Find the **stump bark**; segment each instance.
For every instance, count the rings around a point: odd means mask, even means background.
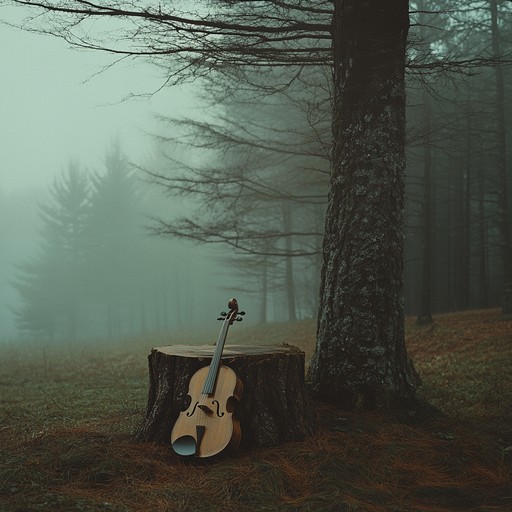
[[[305,359],[303,351],[291,346],[260,346],[226,345],[222,357],[222,364],[232,368],[244,384],[243,394],[236,410],[242,433],[241,447],[269,447],[292,441],[302,440],[316,429],[317,421],[315,414],[309,403],[305,388]],[[137,436],[141,440],[169,444],[171,430],[186,401],[190,378],[200,368],[209,365],[215,347],[209,345],[195,346],[176,345],[154,348],[148,357],[149,365],[149,390],[146,416]]]

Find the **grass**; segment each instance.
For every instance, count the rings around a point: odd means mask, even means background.
[[[72,346],[0,345],[0,511],[235,511],[448,512],[457,511],[504,512],[512,510],[512,320],[501,320],[497,311],[486,310],[438,316],[433,326],[416,327],[410,318],[406,324],[408,350],[423,380],[421,395],[444,412],[446,416],[420,424],[405,424],[375,413],[348,413],[331,406],[315,404],[321,424],[319,431],[304,442],[241,453],[235,457],[199,462],[182,461],[167,447],[135,442],[133,435],[145,412],[147,388],[146,356],[152,345],[162,345],[173,340],[130,339],[121,344],[84,346],[79,350]],[[289,343],[302,347],[309,358],[314,346],[314,322],[301,322],[255,328],[238,326],[230,334],[230,343]],[[180,338],[180,344],[196,340]]]

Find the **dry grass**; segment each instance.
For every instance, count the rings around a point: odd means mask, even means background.
[[[511,396],[512,322],[501,320],[496,310],[439,316],[433,326],[420,328],[407,321],[408,348],[423,379],[422,395],[445,412],[446,417],[421,424],[406,424],[372,413],[346,413],[334,407],[315,404],[322,425],[318,432],[308,440],[275,448],[241,453],[235,457],[195,463],[181,460],[166,447],[134,442],[133,434],[144,413],[147,388],[146,356],[151,344],[160,345],[166,341],[126,340],[124,345],[92,346],[81,348],[6,345],[0,348],[0,511],[245,511],[450,512],[455,511],[504,512],[512,510],[512,400]],[[311,353],[314,343],[314,323],[306,320],[295,324],[232,330],[230,343],[293,343]]]

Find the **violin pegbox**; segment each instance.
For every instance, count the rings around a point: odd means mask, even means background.
[[[246,315],[245,311],[241,311],[237,313],[237,316],[232,320],[241,321],[243,320],[242,316]],[[228,313],[227,313],[223,311],[217,319],[218,320],[222,321],[226,320]]]
[[[241,321],[243,320],[242,316],[246,315],[245,311],[238,311],[238,304],[237,299],[231,298],[228,303],[229,312],[222,311],[217,319],[222,321],[229,320],[230,325],[235,321]]]

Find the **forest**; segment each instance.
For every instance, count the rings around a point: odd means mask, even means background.
[[[199,85],[198,105],[185,116],[159,111],[154,121],[149,158],[130,161],[119,138],[104,148],[103,166],[88,171],[78,160],[69,160],[41,203],[31,206],[38,225],[37,239],[25,242],[31,253],[10,255],[8,278],[17,333],[0,344],[0,511],[41,510],[282,511],[371,512],[505,512],[511,508],[512,470],[511,391],[512,339],[511,85],[512,5],[504,0],[388,0],[197,0],[194,4],[96,0],[0,0],[2,5],[28,10],[19,30],[58,38],[77,49],[110,54],[112,61],[104,70],[124,62],[150,64],[161,73],[161,89]],[[216,313],[227,301],[217,345],[211,339]],[[0,228],[13,236],[7,207]],[[224,444],[216,453],[205,446],[221,436]],[[230,344],[222,351],[230,324],[247,320],[230,332]]]
[[[156,169],[144,162],[127,162],[120,147],[106,149],[105,169],[86,177],[78,162],[71,163],[59,182],[49,186],[50,196],[37,213],[42,225],[33,254],[8,256],[11,276],[6,286],[14,286],[19,296],[13,309],[20,336],[69,339],[126,334],[168,328],[171,315],[174,322],[188,322],[191,311],[182,295],[193,287],[173,283],[179,278],[172,272],[185,251],[188,255],[207,250],[205,246],[176,244],[176,237],[216,246],[215,255],[230,266],[230,287],[245,294],[256,312],[254,322],[309,319],[317,315],[323,235],[330,162],[330,115],[332,90],[328,66],[319,65],[247,71],[243,84],[219,73],[203,77],[202,102],[207,115],[177,119],[163,115],[155,121],[154,144],[160,157]],[[430,1],[412,5],[407,62],[407,134],[404,281],[405,312],[429,323],[434,313],[505,305],[510,272],[510,115],[510,68],[506,64],[510,50],[510,15],[507,2],[453,2],[449,10]],[[4,239],[8,239],[8,216],[4,216]]]
[[[197,262],[202,257],[189,254],[185,246],[151,235],[149,215],[177,209],[177,202],[167,208],[164,202],[133,169],[122,153],[118,140],[106,152],[104,173],[89,173],[73,160],[50,188],[47,201],[38,205],[38,244],[31,256],[16,262],[11,283],[21,297],[19,305],[13,308],[20,338],[34,340],[74,342],[78,340],[104,338],[112,340],[127,335],[168,330],[172,327],[179,329],[199,318],[205,299],[193,300],[192,290],[211,269],[200,269]],[[204,297],[210,292],[205,288]]]

